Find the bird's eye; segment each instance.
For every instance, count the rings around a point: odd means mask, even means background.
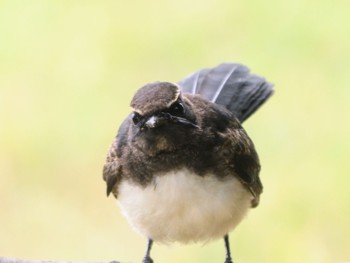
[[[182,115],[184,112],[184,107],[182,103],[178,101],[174,103],[170,106],[169,111],[169,113],[172,115]]]
[[[132,116],[132,119],[135,125],[139,123],[143,118],[144,117],[140,114],[136,112],[134,112]]]

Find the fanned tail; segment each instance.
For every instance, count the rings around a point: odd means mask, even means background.
[[[194,94],[199,94],[210,101],[216,103],[225,107],[236,115],[237,118],[242,122],[248,118],[253,113],[274,93],[273,84],[269,83],[262,77],[250,73],[250,69],[243,65],[235,63],[224,63],[212,68],[208,68],[197,71],[179,82],[182,92]]]

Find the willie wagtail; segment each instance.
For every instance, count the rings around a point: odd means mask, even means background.
[[[272,84],[268,83],[264,78],[251,74],[246,66],[240,64],[224,63],[216,67],[199,70],[178,83],[160,82],[149,83],[138,90],[131,101],[132,112],[120,126],[118,133],[109,150],[103,170],[103,177],[107,184],[107,196],[111,193],[117,198],[124,215],[134,228],[149,240],[143,263],[152,263],[150,252],[153,241],[166,243],[173,242],[205,242],[213,239],[224,238],[226,251],[226,263],[232,263],[228,237],[228,233],[236,227],[245,216],[250,207],[256,207],[259,203],[259,198],[263,188],[259,176],[260,167],[258,155],[251,140],[241,124],[273,94]]]

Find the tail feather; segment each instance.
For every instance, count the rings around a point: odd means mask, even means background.
[[[223,106],[234,113],[238,119],[242,122],[248,118],[253,113],[273,94],[272,84],[268,82],[262,77],[250,73],[250,69],[243,65],[234,63],[224,63],[213,68],[209,68],[200,70],[187,77],[179,82],[182,92],[194,94],[199,94],[210,101]]]

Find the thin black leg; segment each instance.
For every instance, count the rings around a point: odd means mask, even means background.
[[[150,256],[150,252],[152,247],[153,241],[152,239],[148,239],[148,243],[146,253],[142,261],[142,263],[153,263],[153,261],[151,257]]]
[[[226,252],[226,256],[225,263],[233,263],[231,256],[230,247],[229,240],[229,236],[227,235],[225,235],[224,238]]]

